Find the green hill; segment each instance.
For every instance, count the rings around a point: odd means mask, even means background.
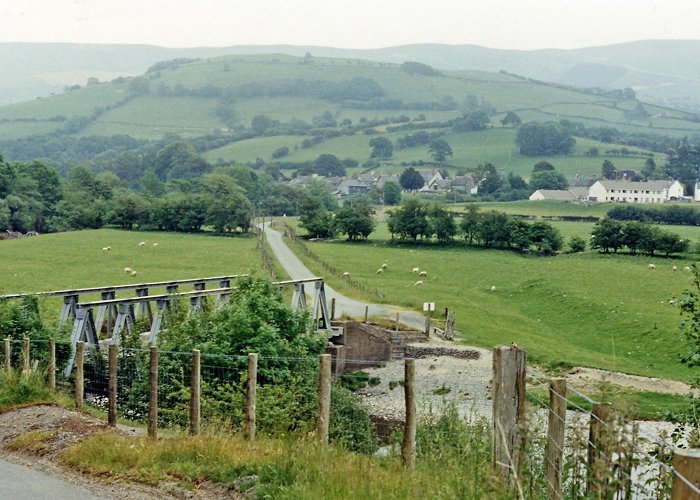
[[[0,107],[0,149],[8,160],[29,160],[40,157],[63,169],[106,152],[124,151],[106,141],[99,147],[85,145],[95,136],[110,138],[121,135],[156,144],[179,137],[191,142],[211,162],[239,162],[270,161],[278,148],[289,148],[289,154],[276,158],[291,162],[309,161],[326,152],[364,162],[370,157],[369,139],[382,133],[393,141],[418,131],[442,134],[454,151],[450,164],[468,169],[489,161],[504,170],[527,174],[540,158],[522,157],[514,143],[515,129],[502,127],[501,120],[509,110],[517,113],[523,121],[570,121],[595,129],[616,129],[617,135],[678,138],[700,133],[700,126],[691,114],[647,104],[620,93],[584,92],[506,74],[475,71],[438,71],[424,65],[402,65],[347,59],[277,55],[224,56],[208,59],[182,59],[154,65],[141,77],[118,78],[108,83],[96,83],[52,97]],[[620,146],[593,138],[580,138],[572,155],[547,158],[570,177],[598,173],[603,159],[612,159],[618,168],[640,169],[648,152],[630,146],[620,158]],[[452,128],[454,120],[475,109],[487,110],[491,117],[484,130],[456,133]],[[431,161],[426,146],[397,149],[385,169],[396,170],[411,162]],[[589,149],[597,148],[600,154],[591,158]],[[255,124],[253,119],[262,116],[266,119]]]

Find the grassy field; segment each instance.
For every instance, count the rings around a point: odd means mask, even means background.
[[[456,312],[457,326],[465,343],[488,347],[514,341],[528,349],[530,359],[553,366],[583,365],[644,375],[692,381],[696,374],[677,361],[683,349],[683,337],[679,327],[681,317],[677,307],[667,304],[670,298],[679,296],[690,284],[690,274],[683,271],[671,271],[674,264],[680,269],[691,263],[691,259],[668,259],[621,255],[604,255],[593,252],[544,258],[522,255],[507,251],[467,248],[461,245],[449,247],[427,246],[398,246],[388,243],[386,228],[380,228],[367,243],[350,244],[343,242],[308,242],[309,247],[326,261],[352,273],[353,278],[372,288],[376,287],[386,295],[386,302],[420,310],[423,302],[436,302],[438,311],[446,307]],[[428,272],[424,287],[413,287],[416,276],[410,272],[414,266]],[[388,271],[376,276],[375,271],[386,259],[389,263]],[[568,234],[579,234],[584,225],[568,230]],[[648,270],[647,264],[656,263],[657,270]],[[332,283],[338,277],[326,276]]]
[[[33,292],[105,285],[110,285],[244,273],[259,268],[259,258],[255,249],[256,241],[253,236],[225,237],[203,234],[187,234],[152,232],[134,232],[110,229],[101,229],[43,235],[39,237],[0,241],[0,271],[3,276],[1,293]],[[123,267],[130,267],[137,271],[136,277],[123,273]],[[101,249],[109,245],[113,249],[107,252]],[[146,246],[138,246],[141,241],[147,242]]]

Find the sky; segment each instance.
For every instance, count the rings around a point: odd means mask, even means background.
[[[186,47],[283,44],[327,46],[342,48],[377,48],[417,43],[473,44],[504,49],[578,48],[647,39],[700,39],[700,2],[695,0],[329,0],[8,0],[0,4],[0,42],[144,43],[168,47]]]

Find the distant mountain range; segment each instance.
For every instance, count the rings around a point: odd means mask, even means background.
[[[550,49],[529,51],[492,49],[473,45],[418,44],[368,50],[307,46],[278,45],[256,46],[236,46],[221,48],[168,48],[146,45],[47,44],[39,43],[8,43],[0,44],[3,77],[0,81],[0,104],[19,102],[62,92],[65,85],[84,84],[90,76],[104,82],[117,77],[139,75],[156,62],[179,58],[206,58],[229,54],[265,54],[276,53],[300,56],[309,53],[315,56],[362,59],[382,62],[401,63],[405,61],[417,61],[445,70],[505,71],[533,79],[581,87],[598,87],[606,89],[632,88],[643,101],[700,112],[700,64],[695,57],[700,51],[700,40],[682,40],[666,41],[650,40],[613,45],[571,50]]]

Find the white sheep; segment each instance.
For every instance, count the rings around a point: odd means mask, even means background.
[[[137,272],[135,270],[131,270],[130,275],[133,276],[137,275]]]
[[[691,268],[688,266],[686,266],[682,269],[685,271],[691,271]]]
[[[144,241],[140,241],[138,245],[141,247],[146,245],[146,242]]]
[[[157,247],[158,245],[158,243],[153,243],[153,247]]]
[[[387,268],[387,264],[385,263],[381,265],[382,269],[386,270]]]
[[[652,263],[653,264],[649,264],[648,266],[648,269],[656,269],[656,265]]]
[[[418,274],[420,271],[421,270],[417,267],[414,267],[412,270],[412,272]]]
[[[378,270],[377,268],[376,274],[381,274],[385,271],[384,270],[383,268],[379,268]]]
[[[414,283],[414,286],[423,286],[424,283],[423,280],[419,280]]]
[[[123,270],[124,273],[132,273],[133,271],[133,269],[129,267],[125,267]]]
[[[427,277],[427,272],[425,271],[420,271],[419,274],[419,276],[423,277]]]
[[[490,289],[492,291],[490,292],[495,292],[496,290],[496,286],[494,285],[492,285]]]
[[[111,246],[106,246],[108,247],[103,247],[102,250],[105,251],[109,251],[111,250]]]
[[[342,278],[348,278],[350,277],[350,273],[348,272],[343,272],[342,274]]]
[[[674,265],[672,268],[673,271],[677,271],[677,266]]]

